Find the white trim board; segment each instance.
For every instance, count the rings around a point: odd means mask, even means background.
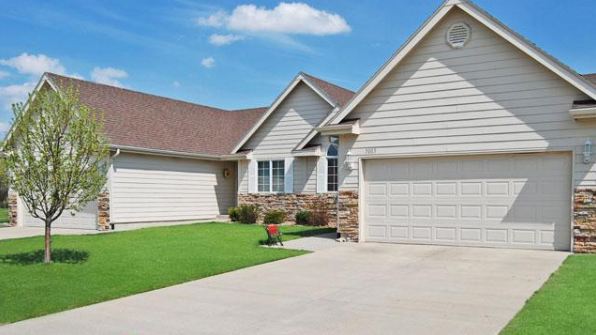
[[[443,3],[382,67],[373,75],[338,114],[328,124],[338,124],[376,88],[379,84],[419,43],[453,8],[457,7],[473,18],[532,58],[591,98],[596,100],[596,88],[572,69],[534,45],[521,35],[516,33],[492,16],[468,0],[448,0]]]

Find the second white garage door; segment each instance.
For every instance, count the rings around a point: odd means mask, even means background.
[[[52,223],[52,228],[83,229],[93,230],[97,229],[98,204],[96,200],[89,202],[80,212],[64,211],[62,214],[57,220]],[[23,217],[23,225],[29,227],[44,227],[44,222],[31,216],[28,212],[22,200],[20,198],[18,203],[19,209],[19,213],[22,213]]]
[[[364,237],[367,241],[442,244],[523,248],[569,250],[571,227],[570,207],[571,203],[571,157],[566,154],[525,154],[521,155],[494,155],[451,158],[399,159],[367,160],[364,165]]]

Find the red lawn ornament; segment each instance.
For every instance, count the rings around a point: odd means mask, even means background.
[[[274,224],[270,224],[264,227],[266,231],[268,236],[267,243],[269,245],[273,245],[279,243],[282,247],[283,245],[281,238],[281,233],[279,230],[278,226]]]

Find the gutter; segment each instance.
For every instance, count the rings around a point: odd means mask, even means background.
[[[157,149],[153,149],[130,146],[112,145],[111,144],[110,149],[115,149],[117,155],[121,151],[125,152],[146,154],[162,156],[174,157],[189,158],[218,161],[223,160],[223,156],[221,155],[198,154],[167,150]]]

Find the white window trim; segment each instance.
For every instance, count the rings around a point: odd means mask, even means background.
[[[256,193],[263,194],[281,194],[285,193],[285,177],[286,179],[285,172],[286,164],[285,159],[257,159],[256,162],[257,169],[255,175]],[[281,161],[283,164],[284,170],[284,176],[283,191],[273,191],[273,161]],[[259,191],[259,169],[258,164],[261,162],[269,162],[269,191]]]
[[[334,136],[337,137],[336,150],[337,148],[337,154],[333,156],[329,156],[328,153],[330,147],[334,144],[330,140],[325,153],[325,159],[326,163],[325,172],[325,189],[327,193],[335,193],[339,192],[339,136]],[[338,160],[337,161],[337,167],[336,176],[337,180],[336,182],[337,186],[337,190],[333,191],[329,191],[329,158]]]

